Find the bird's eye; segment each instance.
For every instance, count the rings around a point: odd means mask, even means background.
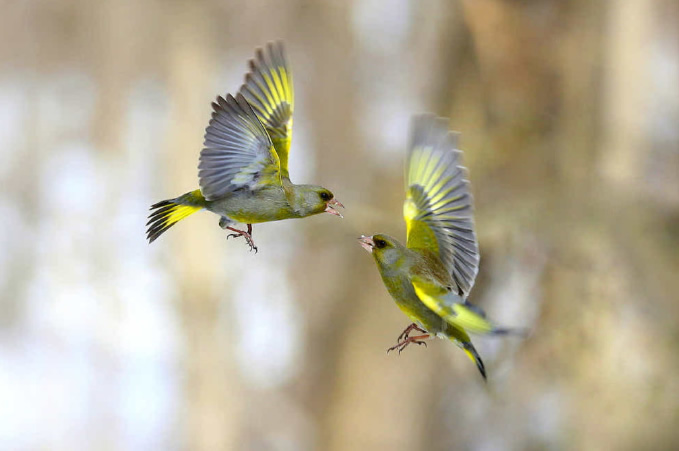
[[[379,249],[386,247],[387,242],[381,239],[377,239],[373,242],[375,243],[375,247]]]
[[[323,201],[329,201],[331,199],[331,195],[327,192],[321,192],[320,196]]]

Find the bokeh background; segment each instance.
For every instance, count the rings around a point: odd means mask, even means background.
[[[340,0],[144,1],[31,0],[2,2],[0,20],[0,352],[0,449],[388,450],[669,449],[679,444],[679,4],[673,0]],[[355,242],[357,235],[384,232],[404,238],[402,168],[410,116],[427,111],[450,118],[451,129],[459,130],[475,198],[477,226],[482,255],[480,276],[470,298],[501,324],[531,328],[530,338],[475,338],[488,367],[488,384],[456,346],[440,340],[393,355],[384,355],[408,321],[390,299],[369,256]],[[149,204],[197,188],[197,159],[214,96],[238,90],[255,48],[277,38],[284,39],[295,75],[296,106],[291,168],[293,181],[325,184],[347,207],[344,220],[329,215],[254,226],[259,255],[225,236],[213,214],[196,214],[149,246],[143,236]]]

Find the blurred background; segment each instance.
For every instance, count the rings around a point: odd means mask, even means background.
[[[569,0],[141,1],[30,0],[2,2],[0,25],[0,210],[0,449],[389,450],[668,449],[679,444],[679,55],[679,4],[674,0]],[[437,340],[397,355],[384,353],[408,322],[385,291],[373,262],[354,238],[380,231],[404,238],[402,170],[410,116],[426,111],[450,118],[451,129],[459,130],[472,185],[482,257],[480,274],[471,296],[500,324],[531,328],[530,338],[475,338],[490,378],[485,385],[473,364],[451,343]],[[215,95],[237,92],[255,48],[277,38],[284,39],[295,77],[296,105],[290,172],[295,183],[314,182],[330,188],[347,207],[344,220],[328,215],[254,226],[257,256],[241,241],[227,240],[216,216],[204,213],[190,217],[149,247],[144,234],[149,204],[197,188],[197,159]]]

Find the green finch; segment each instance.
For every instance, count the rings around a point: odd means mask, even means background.
[[[204,146],[200,154],[198,175],[200,188],[173,199],[165,200],[152,205],[148,223],[147,236],[150,243],[179,221],[196,212],[205,209],[220,216],[219,226],[234,233],[227,236],[244,237],[251,249],[257,251],[252,236],[252,224],[294,218],[301,218],[325,212],[342,217],[336,207],[344,207],[328,189],[314,185],[295,185],[290,180],[288,170],[288,156],[291,140],[294,100],[292,74],[286,60],[282,43],[269,43],[264,50],[258,49],[245,78],[245,82],[236,96],[218,97],[212,105],[213,114],[205,133]],[[233,227],[236,223],[246,224],[247,231]]]
[[[405,169],[406,195],[403,211],[407,227],[407,241],[405,246],[394,238],[383,234],[359,237],[360,244],[373,256],[385,286],[397,305],[414,322],[398,337],[398,343],[386,352],[396,349],[400,352],[411,343],[426,344],[424,340],[436,336],[451,340],[464,350],[486,379],[486,374],[484,365],[467,332],[483,334],[499,334],[509,332],[491,324],[481,309],[468,301],[467,297],[474,283],[479,264],[478,245],[474,229],[472,200],[469,183],[465,178],[466,169],[459,165],[461,153],[457,148],[457,136],[447,130],[447,121],[429,115],[414,118]],[[417,331],[418,335],[410,336],[411,331]]]

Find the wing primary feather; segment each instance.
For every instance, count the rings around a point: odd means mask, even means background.
[[[279,162],[270,138],[254,111],[241,93],[234,97],[229,94],[225,98],[220,96],[212,103],[213,112],[205,134],[204,145],[198,165],[201,190],[206,200],[213,200],[222,197],[230,192],[243,187],[254,189],[267,184],[280,183],[280,171]]]
[[[245,81],[239,92],[244,95],[271,138],[280,162],[282,175],[287,177],[287,163],[292,131],[292,117],[294,106],[294,92],[292,84],[292,75],[285,56],[284,47],[281,41],[267,43],[264,48],[258,48],[255,52],[255,57],[249,61],[249,71],[245,77]]]
[[[471,289],[478,271],[479,255],[473,220],[473,201],[470,190],[470,183],[465,179],[466,169],[460,165],[461,151],[457,149],[458,135],[448,131],[447,120],[430,115],[414,117],[406,164],[406,190],[407,196],[404,210],[408,231],[408,247],[426,248],[438,255],[458,286],[458,291],[466,297]]]

